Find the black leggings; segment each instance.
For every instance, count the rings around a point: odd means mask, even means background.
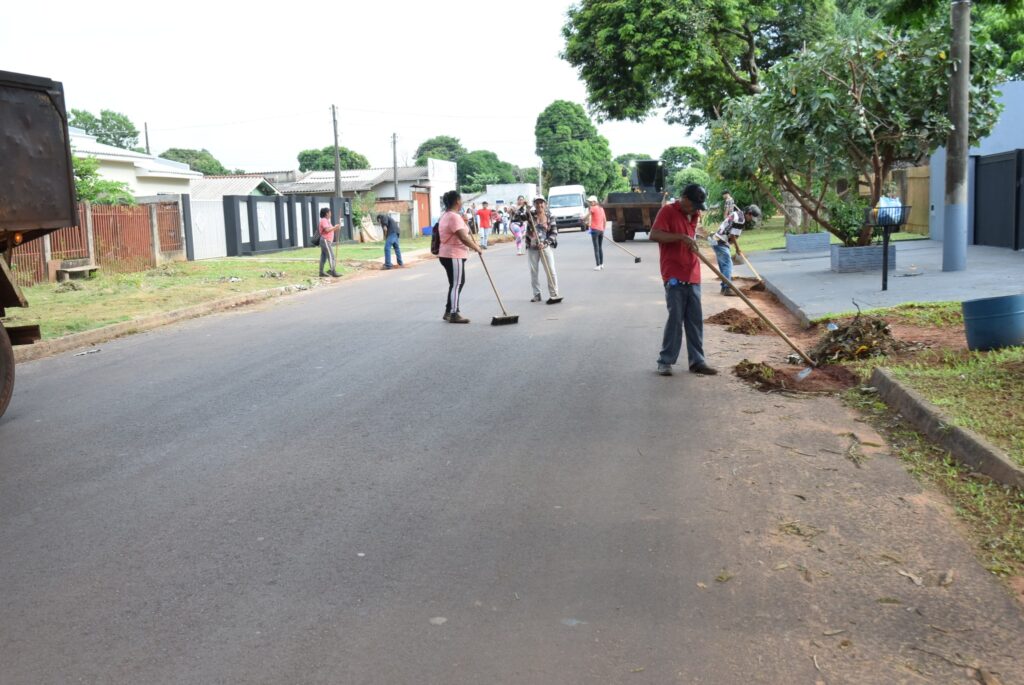
[[[591,234],[595,256],[596,263],[597,267],[603,265],[603,243],[604,235],[603,231],[593,231]]]
[[[461,292],[465,284],[465,265],[466,259],[457,259],[445,257],[440,257],[439,260],[446,272],[449,285],[445,310],[446,314],[459,312]]]

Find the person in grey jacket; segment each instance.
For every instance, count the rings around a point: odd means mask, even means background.
[[[392,268],[391,257],[391,250],[393,246],[398,268],[404,266],[399,243],[399,225],[390,215],[382,213],[377,215],[377,220],[385,236],[385,241],[384,252],[385,258],[384,269],[388,270]]]

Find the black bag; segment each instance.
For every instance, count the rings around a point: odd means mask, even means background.
[[[318,226],[314,228],[310,243],[314,247],[319,247],[321,242],[321,235]]]
[[[439,221],[432,226],[430,252],[435,256],[439,255],[441,241],[439,231]]]

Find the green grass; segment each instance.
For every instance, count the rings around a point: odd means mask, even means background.
[[[963,324],[961,302],[911,302],[893,307],[863,310],[862,314],[884,317],[891,323],[899,323],[924,327],[939,327],[958,326]],[[837,313],[830,313],[816,319],[812,323],[822,323],[842,319],[851,318],[857,314],[856,310]]]
[[[756,229],[745,231],[739,240],[741,249],[746,253],[751,253],[775,249],[781,249],[785,247],[785,235],[784,220],[780,217],[772,217]],[[927,236],[905,232],[892,234],[891,239],[895,241],[927,239]],[[839,239],[831,235],[831,244],[840,244]]]
[[[338,260],[371,260],[383,258],[383,243],[368,243],[364,244],[355,243],[351,244],[342,244],[338,246]],[[301,259],[319,260],[320,247],[313,248],[303,248],[263,254],[257,258],[262,259],[270,259],[283,258],[288,260]],[[412,252],[416,250],[428,249],[430,244],[430,237],[421,237],[417,238],[402,238],[399,245],[403,252]]]
[[[957,462],[947,453],[909,427],[873,395],[866,395],[854,389],[845,396],[849,403],[865,412],[871,422],[884,434],[897,455],[904,460],[913,475],[943,492],[951,501],[958,516],[967,523],[970,533],[987,568],[1001,577],[1024,573],[1024,491],[1001,485]]]
[[[918,362],[890,367],[890,371],[944,411],[955,425],[975,431],[1001,448],[1019,465],[1024,466],[1024,347],[987,352],[949,353],[922,356]]]
[[[31,306],[23,309],[9,309],[5,322],[11,325],[40,324],[44,340],[131,320],[153,314],[171,311],[235,295],[289,285],[309,285],[317,280],[317,261],[293,261],[296,252],[276,254],[289,260],[274,261],[273,257],[216,259],[193,262],[175,262],[148,271],[125,274],[100,273],[93,278],[72,281],[73,286],[44,284],[23,289]],[[342,260],[373,260],[383,255],[382,245],[351,245],[339,249]],[[351,272],[341,262],[338,273]],[[279,277],[264,277],[271,273],[284,275]]]

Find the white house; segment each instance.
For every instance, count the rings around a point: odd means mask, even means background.
[[[98,174],[105,180],[124,182],[135,196],[153,196],[163,194],[188,194],[191,180],[202,178],[202,174],[192,170],[185,164],[100,143],[92,136],[77,128],[69,127],[70,144],[75,157],[95,157],[99,162]]]

